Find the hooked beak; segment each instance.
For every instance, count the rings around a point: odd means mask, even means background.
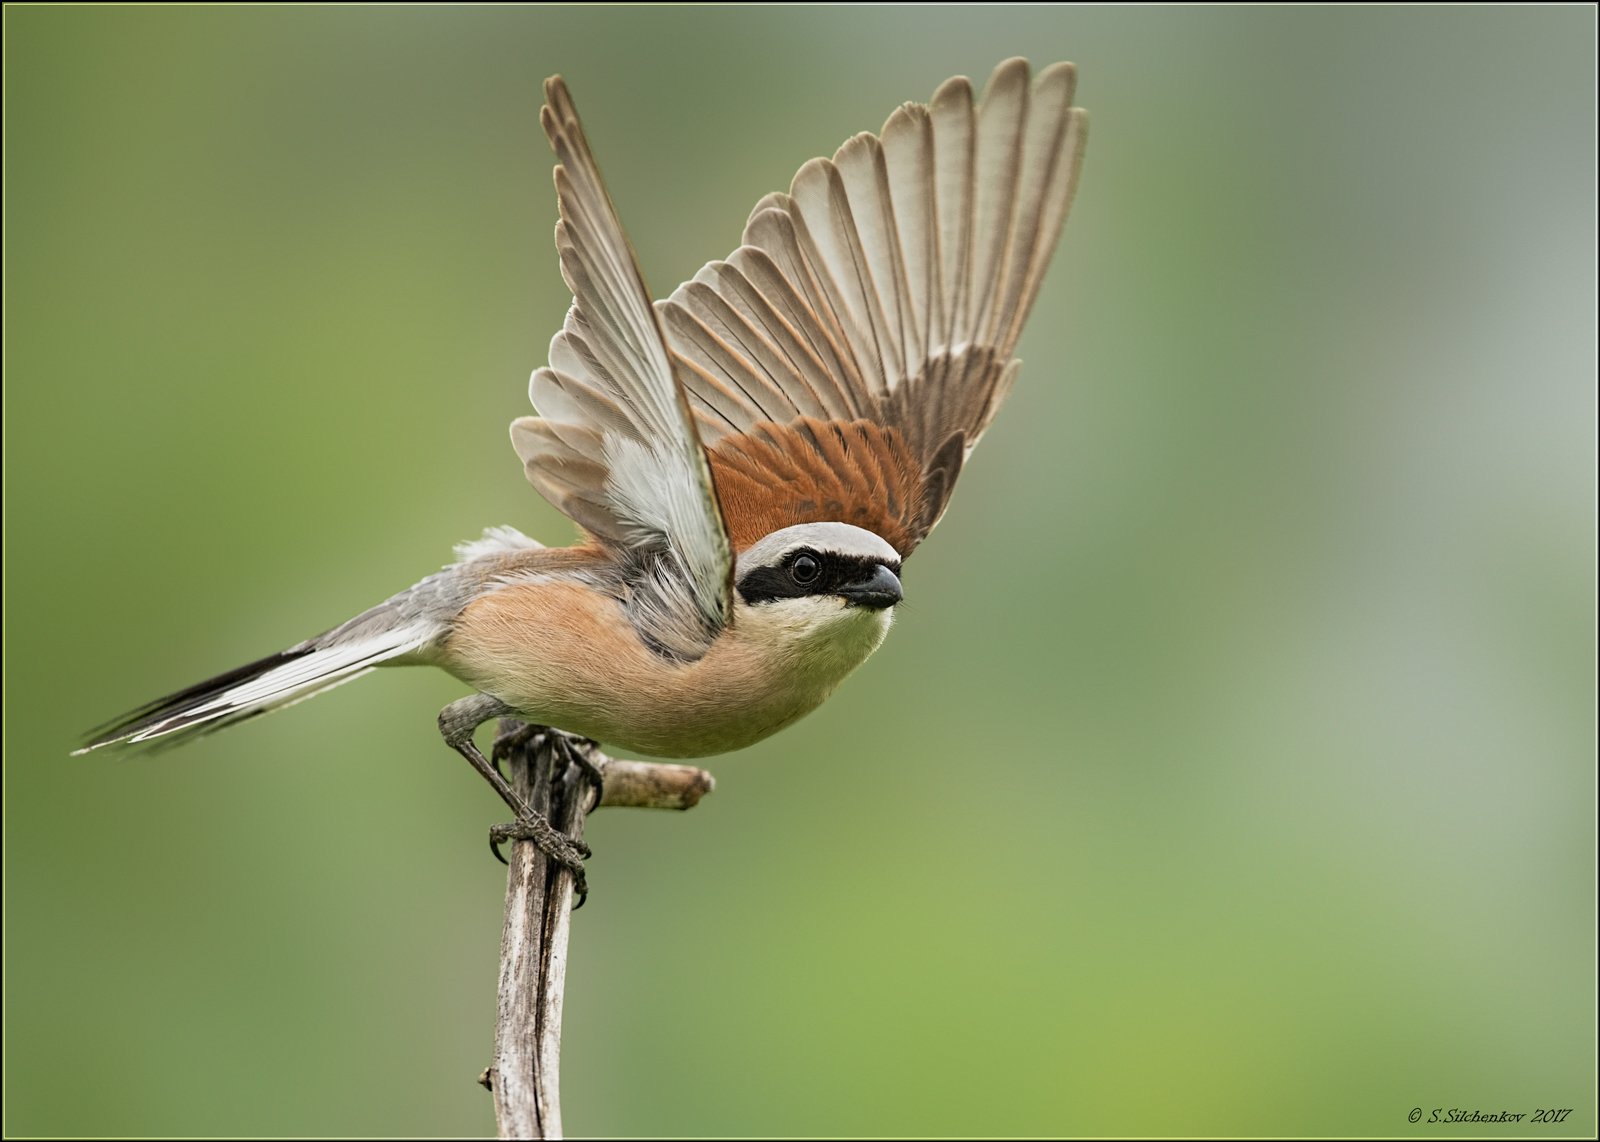
[[[836,593],[846,599],[849,606],[859,606],[879,610],[894,606],[903,600],[903,590],[899,577],[885,566],[879,564],[869,578],[841,587]]]

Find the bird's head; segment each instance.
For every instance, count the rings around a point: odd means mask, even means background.
[[[735,624],[757,629],[775,648],[804,653],[843,654],[862,660],[881,642],[890,625],[894,607],[902,601],[901,556],[887,541],[870,531],[842,522],[803,523],[773,531],[738,554],[735,570]]]

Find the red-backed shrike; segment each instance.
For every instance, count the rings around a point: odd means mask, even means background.
[[[709,756],[756,743],[813,710],[882,642],[902,593],[900,567],[941,518],[963,465],[1017,377],[1013,351],[1069,210],[1086,139],[1086,113],[1072,106],[1074,67],[1056,63],[1031,82],[1026,60],[1000,64],[978,104],[966,77],[947,80],[927,105],[905,103],[876,135],[860,133],[755,205],[738,249],[653,305],[563,81],[548,80],[541,122],[558,158],[556,247],[574,302],[529,390],[540,416],[515,419],[510,437],[533,486],[584,530],[579,544],[551,549],[505,526],[457,548],[458,561],[333,630],[135,710],[99,732],[85,747],[172,745],[297,701],[383,665],[439,665],[475,690],[440,713],[442,733],[525,819],[530,812],[471,740],[481,722],[509,714],[628,750],[669,757]],[[579,852],[557,837],[551,855],[578,869]]]

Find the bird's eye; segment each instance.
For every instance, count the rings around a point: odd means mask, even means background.
[[[820,575],[821,569],[821,563],[817,558],[809,553],[802,553],[793,559],[790,566],[790,573],[797,584],[808,585],[816,581]]]

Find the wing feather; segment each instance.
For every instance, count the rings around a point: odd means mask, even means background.
[[[954,344],[992,344],[991,329],[995,320],[996,296],[1006,270],[1006,259],[1016,205],[1018,176],[1022,155],[1021,144],[1029,107],[1028,70],[1026,62],[1019,59],[1000,64],[990,81],[978,113],[973,152],[973,194],[971,228],[971,259],[967,266],[967,304]]]
[[[850,333],[840,322],[833,297],[825,288],[826,269],[817,266],[803,250],[804,240],[796,202],[784,195],[785,209],[770,208],[758,212],[747,226],[743,241],[767,254],[775,270],[785,280],[792,304],[805,312],[796,314],[802,328],[814,338],[811,344],[833,374],[842,395],[855,407],[867,392],[867,384],[857,360]]]
[[[932,123],[927,106],[906,103],[892,115],[884,126],[882,146],[889,192],[904,269],[904,306],[908,323],[905,359],[911,362],[927,359],[931,333],[940,321],[941,308],[938,281],[938,257],[934,190],[935,186]]]
[[[703,283],[692,281],[678,291],[689,299],[692,307],[662,307],[663,324],[681,347],[677,355],[700,367],[700,371],[730,389],[729,395],[746,414],[769,420],[784,414],[794,407],[794,398],[789,395],[799,378],[783,359],[720,294]]]
[[[862,415],[865,410],[857,404],[853,369],[848,367],[837,337],[824,324],[792,278],[787,276],[769,250],[746,244],[734,252],[727,263],[733,272],[719,277],[714,286],[722,295],[736,289],[764,330],[769,332],[805,379],[809,394],[828,416],[850,419]],[[773,219],[773,230],[792,232],[784,215],[781,222]]]
[[[967,304],[968,262],[970,257],[973,184],[973,138],[975,131],[971,83],[966,77],[955,77],[945,82],[935,93],[930,104],[934,151],[934,191],[942,303],[941,320],[934,346],[955,346]]]

